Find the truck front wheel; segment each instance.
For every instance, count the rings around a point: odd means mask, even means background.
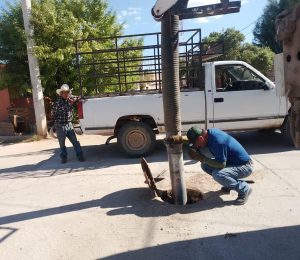
[[[280,129],[283,136],[286,141],[287,141],[288,145],[293,145],[293,137],[292,133],[293,129],[291,129],[290,117],[288,114],[285,119]]]
[[[128,155],[133,157],[137,157],[142,156],[150,153],[154,149],[155,143],[156,138],[154,133],[150,126],[142,122],[129,122],[122,127],[118,135],[118,143],[122,151]]]

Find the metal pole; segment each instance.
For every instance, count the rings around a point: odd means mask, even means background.
[[[36,125],[37,134],[44,137],[47,136],[47,125],[45,109],[44,104],[44,99],[42,87],[40,77],[40,73],[38,61],[34,54],[33,48],[34,44],[33,38],[33,30],[30,25],[31,9],[31,0],[22,0],[22,9],[24,22],[24,26],[27,39],[27,49],[29,68],[32,87],[33,101],[35,113]]]
[[[164,114],[166,133],[166,137],[173,135],[181,135],[181,126],[180,103],[179,69],[179,16],[172,14],[168,11],[164,16],[161,22],[162,38],[162,86],[163,100]],[[172,145],[166,144],[167,148],[170,173],[173,197],[174,199],[174,203],[180,205],[185,205],[187,201],[187,193],[183,173],[183,159],[182,144],[178,144]]]

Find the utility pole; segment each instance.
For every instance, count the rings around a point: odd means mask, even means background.
[[[38,61],[34,54],[33,48],[34,44],[33,38],[33,29],[30,24],[31,10],[31,0],[22,0],[22,9],[24,24],[25,32],[27,40],[27,51],[28,59],[32,89],[33,101],[35,114],[36,126],[37,134],[46,138],[47,134],[47,125],[45,109],[43,92],[40,77],[40,73]]]
[[[189,0],[157,0],[152,10],[152,14],[155,20],[161,21],[162,38],[161,42],[162,56],[162,85],[164,114],[166,134],[167,138],[173,135],[181,135],[181,122],[180,99],[179,72],[179,21],[181,20],[218,15],[224,14],[235,13],[240,11],[241,1],[220,0],[221,3],[188,8],[188,4]],[[173,198],[175,204],[184,205],[187,203],[187,194],[184,177],[183,156],[182,143],[174,144],[171,145],[166,143],[169,164]]]
[[[181,122],[180,99],[179,70],[179,16],[171,14],[171,12],[167,11],[161,22],[161,28],[162,34],[161,38],[162,62],[162,88],[163,98],[164,116],[166,133],[166,137],[169,137],[173,135],[181,135]],[[183,176],[183,143],[171,145],[166,143],[166,148],[167,148],[172,190],[172,194],[174,199],[174,203],[178,205],[185,205],[187,202],[187,194],[185,182]]]

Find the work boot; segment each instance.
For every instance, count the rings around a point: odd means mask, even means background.
[[[225,194],[230,194],[231,189],[226,187],[222,187],[221,190],[222,193]]]
[[[249,197],[249,196],[252,192],[252,189],[249,187],[248,191],[246,193],[238,195],[238,197],[235,202],[236,202],[237,205],[244,205],[247,201]]]
[[[83,155],[79,155],[78,158],[78,159],[80,162],[84,162],[85,160],[84,156]]]
[[[67,158],[61,158],[61,163],[63,164],[67,162]]]

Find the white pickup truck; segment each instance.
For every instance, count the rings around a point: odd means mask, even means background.
[[[277,129],[281,129],[283,133],[287,134],[289,103],[285,97],[278,94],[281,90],[277,88],[273,82],[247,63],[240,61],[217,61],[202,63],[202,72],[200,78],[193,79],[198,84],[188,84],[189,79],[185,78],[181,86],[180,98],[181,102],[181,112],[182,132],[187,131],[191,126],[196,125],[203,128],[219,128],[227,131],[234,130]],[[121,149],[130,156],[140,156],[151,152],[155,148],[156,134],[165,132],[162,95],[161,91],[149,90],[136,93],[124,93],[120,95],[112,95],[97,97],[84,97],[78,105],[78,109],[81,128],[84,134],[97,134],[110,136],[107,142],[115,137]]]
[[[203,128],[210,128],[214,127],[226,130],[273,129],[285,128],[289,105],[286,98],[278,95],[274,83],[248,64],[240,61],[218,61],[203,64],[205,73],[205,87],[196,89],[181,89],[181,110],[182,132],[187,131],[192,125],[197,125]],[[94,98],[83,99],[79,104],[81,128],[85,134],[93,134],[110,135],[116,137],[121,148],[129,155],[138,156],[148,153],[155,147],[155,134],[164,133],[164,118],[162,98],[162,93],[150,94],[141,94],[132,95]]]

